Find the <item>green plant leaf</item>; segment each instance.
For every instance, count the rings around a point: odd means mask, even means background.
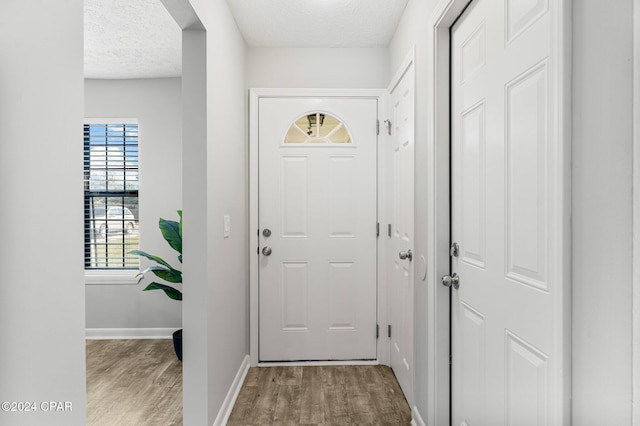
[[[148,259],[166,267],[170,269],[175,269],[171,267],[171,265],[158,256],[152,255],[140,250],[133,250],[128,253],[128,254],[132,254],[142,256]]]
[[[147,287],[143,289],[143,291],[156,290],[163,290],[168,297],[175,300],[182,300],[182,293],[178,290],[170,286],[154,282],[151,282]]]
[[[182,242],[182,210],[177,210],[177,212],[180,218],[179,225],[179,233],[180,239]],[[178,257],[179,262],[181,263],[183,262],[182,257],[182,253],[180,250],[180,254]]]
[[[138,282],[142,280],[147,273],[152,273],[158,277],[170,283],[182,283],[182,272],[174,268],[162,258],[140,250],[133,250],[128,253],[144,257],[158,264],[149,267],[136,276],[140,278]],[[177,210],[178,214],[180,218],[180,222],[159,218],[159,228],[164,238],[171,247],[179,253],[178,259],[182,264],[182,210]],[[177,300],[182,300],[182,293],[178,290],[170,286],[152,281],[144,290],[163,290],[168,297]]]
[[[160,217],[159,222],[159,227],[162,234],[164,238],[171,247],[179,253],[182,254],[182,239],[180,231],[180,225],[178,222],[170,220],[166,220]]]
[[[176,270],[172,268],[166,268],[162,266],[156,266],[151,266],[138,274],[138,276],[144,275],[151,272],[160,278],[171,283],[182,283],[182,275],[181,271]]]

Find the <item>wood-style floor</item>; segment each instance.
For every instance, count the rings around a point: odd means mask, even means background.
[[[171,339],[144,340],[87,340],[86,345],[87,379],[87,425],[92,426],[163,426],[182,425],[182,363],[177,360]]]
[[[228,422],[228,426],[288,425],[409,425],[411,420],[410,409],[391,369],[385,366],[331,366],[327,367],[266,367],[250,368]]]
[[[325,366],[321,367],[266,367],[250,368],[227,424],[231,426],[310,425],[410,425],[410,409],[391,369],[385,366]],[[171,340],[88,340],[86,344],[87,358],[87,426],[163,426],[182,425],[182,364],[176,359]]]

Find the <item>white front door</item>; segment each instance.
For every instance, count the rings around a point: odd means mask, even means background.
[[[558,406],[559,395],[555,394],[562,354],[557,337],[561,331],[561,318],[553,306],[561,291],[561,283],[550,280],[550,264],[555,260],[552,251],[550,194],[554,184],[550,153],[554,142],[548,137],[553,74],[550,70],[550,15],[546,1],[474,0],[452,29],[452,241],[459,244],[458,255],[452,257],[452,272],[458,275],[460,288],[452,290],[452,398],[453,425],[544,425],[552,423],[551,411]]]
[[[259,193],[259,361],[336,360],[376,360],[377,239],[376,235],[377,213],[377,99],[337,98],[260,98],[258,107]]]
[[[413,396],[413,293],[414,263],[413,259],[414,229],[414,74],[413,62],[390,92],[391,131],[391,142],[387,150],[389,165],[389,199],[391,210],[389,217],[391,227],[390,256],[388,287],[391,344],[390,351],[390,364],[408,401],[411,403]]]

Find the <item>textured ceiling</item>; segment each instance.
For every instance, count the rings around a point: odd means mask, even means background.
[[[227,1],[247,44],[254,47],[386,47],[390,41],[406,6],[408,0],[227,0]]]
[[[392,38],[408,0],[226,0],[247,44],[253,47],[386,47]],[[85,0],[85,77],[114,79],[121,78],[139,78],[172,77],[181,75],[181,30],[159,0]]]
[[[84,61],[86,78],[134,78],[173,77],[181,75],[181,30],[162,4],[160,0],[85,0],[85,10]]]

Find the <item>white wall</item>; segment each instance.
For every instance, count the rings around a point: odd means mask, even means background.
[[[79,0],[59,2],[43,2],[39,0],[5,0],[0,3],[0,128],[0,222],[3,226],[0,253],[0,401],[35,401],[37,412],[21,413],[0,411],[0,425],[85,425],[85,371],[82,200],[83,48],[83,2]],[[52,413],[42,410],[40,403],[46,401],[69,401],[73,411]]]
[[[182,208],[182,123],[181,78],[163,78],[159,79],[113,80],[85,80],[85,118],[137,118],[139,126],[140,190],[139,199],[139,217],[140,249],[152,254],[158,255],[176,267],[180,266],[175,253],[162,237],[157,225],[159,216],[166,219],[179,220],[176,211]],[[178,329],[182,324],[182,303],[168,298],[162,291],[142,292],[143,288],[151,281],[146,278],[138,285],[110,284],[90,284],[86,286],[86,328],[91,329],[144,329],[155,328]],[[142,270],[152,264],[145,259],[141,259]],[[101,330],[92,330],[99,335]]]
[[[573,95],[573,366],[573,422],[577,425],[631,425],[631,409],[632,231],[632,34],[633,0],[617,0],[614,7],[604,1],[573,1]]]
[[[191,139],[184,141],[184,157],[191,162],[184,167],[184,237],[185,269],[189,275],[184,277],[185,289],[183,305],[184,347],[184,423],[188,425],[211,425],[216,418],[236,374],[249,351],[248,298],[248,196],[247,141],[246,137],[247,95],[245,84],[245,45],[225,1],[192,0],[192,4],[206,30],[206,46],[200,46],[206,53],[206,115],[197,112],[197,120],[206,120],[206,145]],[[184,61],[198,60],[189,56],[194,53],[198,54],[200,41],[195,31],[188,39],[196,44],[190,47],[183,45]],[[231,236],[223,239],[223,217],[226,213],[231,219]],[[189,68],[184,64],[183,77],[186,87]]]
[[[249,48],[247,52],[247,87],[252,88],[384,88],[389,84],[389,77],[388,49],[383,48]]]

